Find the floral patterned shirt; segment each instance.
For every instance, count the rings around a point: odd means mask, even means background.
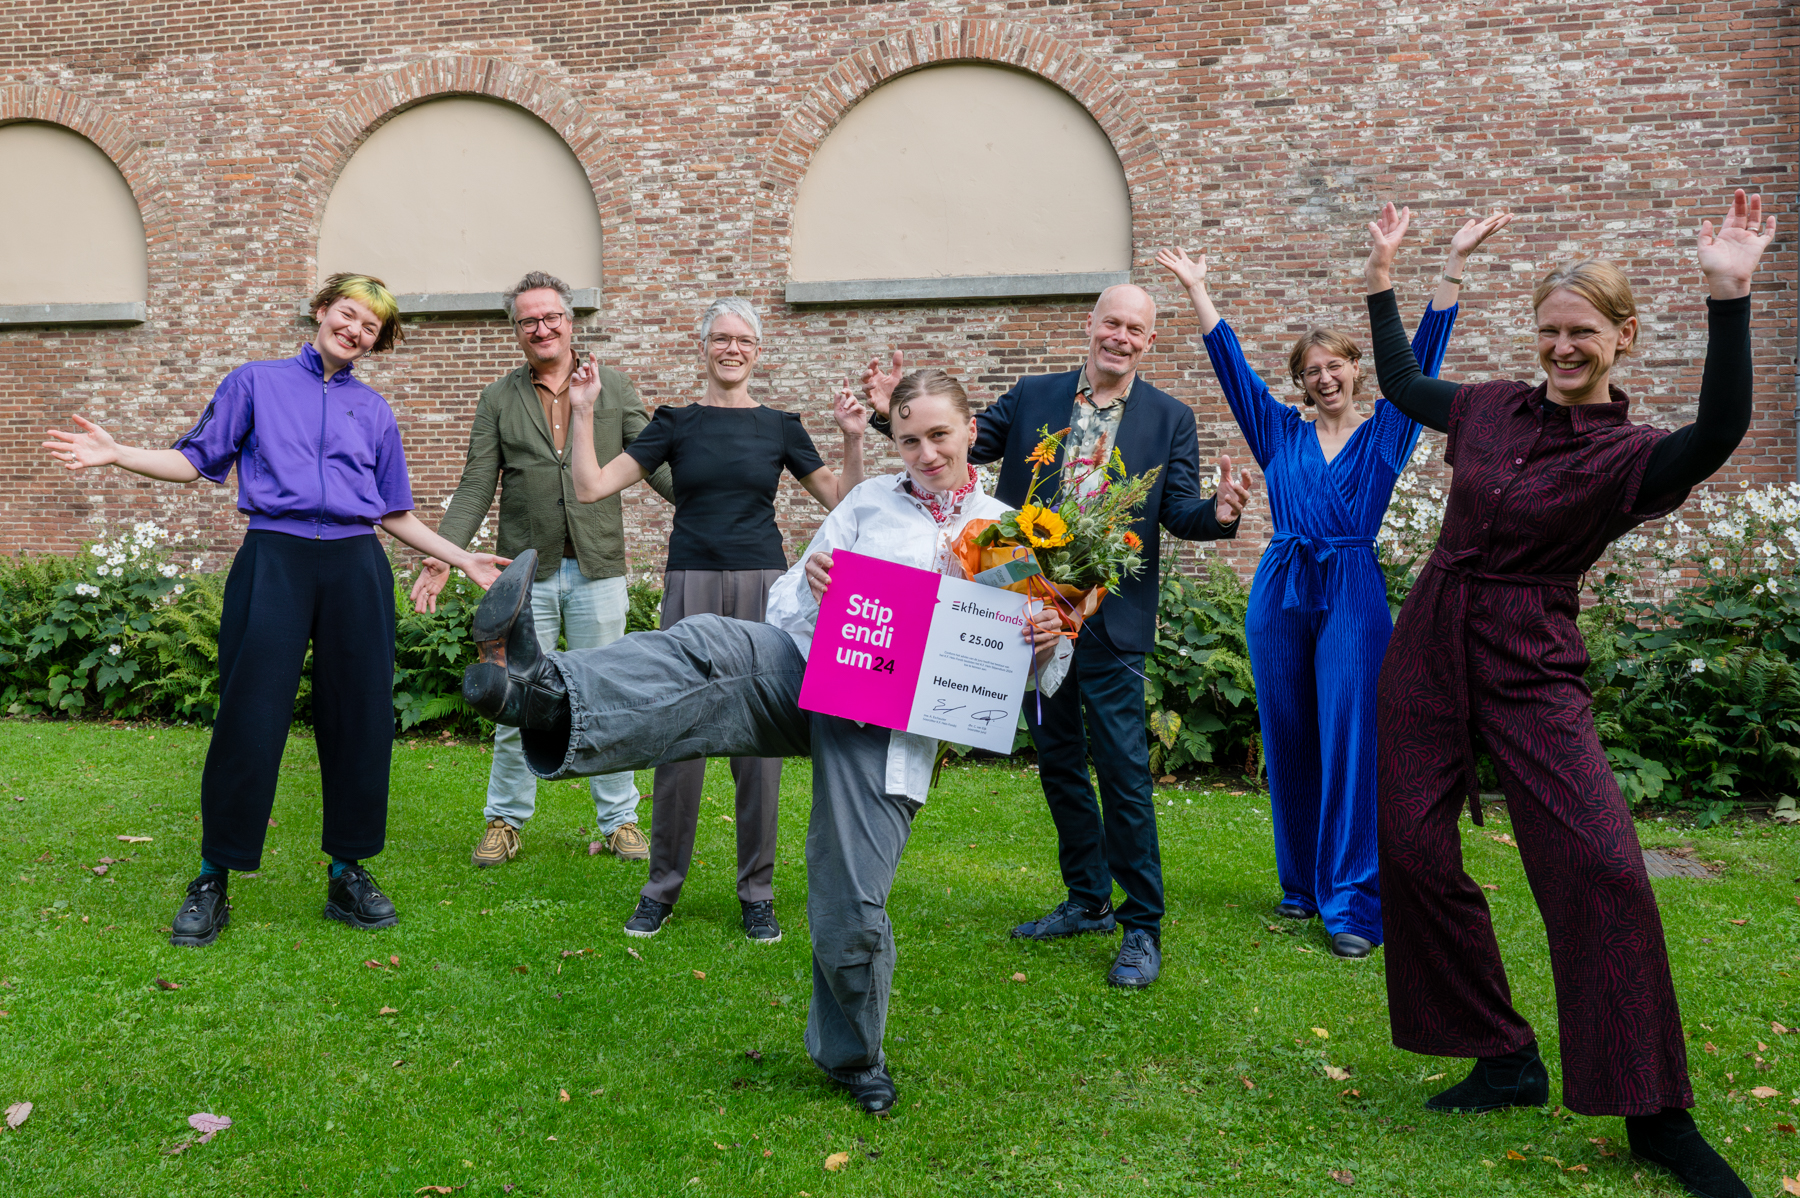
[[[1090,459],[1099,451],[1110,453],[1117,441],[1117,434],[1130,388],[1102,408],[1092,403],[1094,389],[1088,367],[1084,366],[1077,384],[1076,400],[1071,418],[1070,432],[1065,443],[1064,472],[1065,484],[1071,479],[1078,468],[1072,465],[1078,460]],[[1094,471],[1086,476],[1082,489],[1085,495],[1096,490],[1104,483],[1104,471]]]

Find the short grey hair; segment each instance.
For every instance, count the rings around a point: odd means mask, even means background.
[[[565,316],[572,320],[574,316],[573,307],[573,293],[569,285],[551,274],[541,271],[530,271],[519,282],[503,294],[503,302],[510,319],[517,320],[517,298],[525,292],[542,289],[553,290],[559,295]]]
[[[714,300],[705,311],[699,326],[699,336],[702,342],[708,341],[715,321],[722,315],[731,315],[737,317],[750,327],[754,335],[760,340],[762,336],[761,322],[753,306],[744,298],[728,296]]]

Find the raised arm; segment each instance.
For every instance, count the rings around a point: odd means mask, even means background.
[[[1364,270],[1373,349],[1382,393],[1394,406],[1411,419],[1437,431],[1447,431],[1451,401],[1457,389],[1455,385],[1425,376],[1406,336],[1392,288],[1392,264],[1410,221],[1410,210],[1388,204],[1370,226],[1371,250]]]
[[[583,503],[592,503],[607,498],[648,477],[649,473],[630,453],[622,452],[603,467],[598,463],[592,428],[594,406],[600,386],[596,359],[591,354],[588,361],[579,366],[570,381],[572,445],[570,455],[572,475],[578,499]]]
[[[1711,221],[1704,221],[1698,237],[1700,265],[1708,283],[1708,346],[1695,420],[1662,440],[1653,451],[1638,493],[1647,498],[1661,497],[1704,481],[1730,457],[1749,428],[1753,407],[1753,362],[1749,328],[1751,279],[1761,255],[1775,235],[1775,217],[1762,218],[1760,196],[1736,191],[1732,206],[1715,235]]]
[[[148,478],[179,483],[193,482],[201,476],[200,472],[182,452],[176,449],[158,450],[119,445],[104,429],[77,414],[72,417],[80,431],[70,432],[53,429],[46,430],[50,439],[41,445],[69,471],[109,465],[114,465]]]

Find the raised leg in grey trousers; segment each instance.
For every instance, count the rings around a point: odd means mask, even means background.
[[[813,992],[804,1043],[813,1060],[836,1080],[852,1085],[870,1080],[885,1063],[882,1045],[897,952],[886,904],[914,817],[921,805],[901,796],[883,794],[889,730],[812,713],[813,801],[807,836],[808,914],[813,950]]]

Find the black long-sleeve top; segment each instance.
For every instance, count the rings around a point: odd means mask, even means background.
[[[1753,409],[1753,363],[1749,333],[1750,297],[1708,301],[1708,347],[1695,421],[1664,437],[1653,449],[1636,493],[1648,497],[1684,491],[1711,476],[1730,456],[1748,431]],[[1407,415],[1433,430],[1447,433],[1458,384],[1424,375],[1414,357],[1392,289],[1367,297],[1375,362],[1383,394]]]

